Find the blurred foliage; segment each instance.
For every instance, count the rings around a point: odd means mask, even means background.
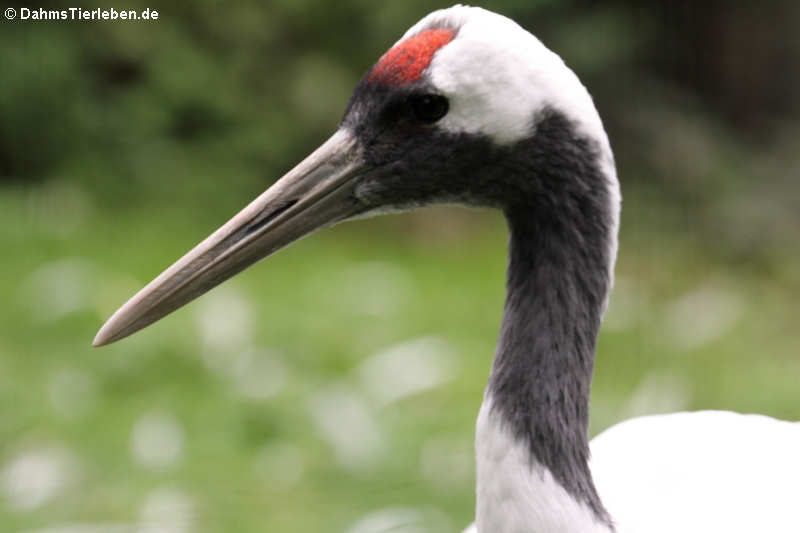
[[[159,21],[136,23],[69,23],[5,22],[0,37],[0,61],[4,74],[0,87],[0,183],[37,183],[58,178],[79,184],[103,205],[120,210],[144,200],[170,205],[178,198],[207,212],[228,213],[245,198],[271,182],[331,131],[344,110],[351,88],[380,53],[434,3],[370,5],[356,1],[333,4],[292,0],[268,4],[248,2],[226,7],[211,3],[163,8]],[[504,0],[486,6],[513,17],[558,51],[591,88],[614,142],[624,187],[656,190],[697,213],[727,205],[718,199],[733,189],[743,199],[755,193],[759,203],[774,203],[780,212],[798,212],[788,198],[797,197],[796,158],[791,139],[797,135],[800,47],[792,32],[800,18],[798,3],[786,1],[724,9],[719,2],[608,2]],[[766,234],[781,236],[785,223],[762,228]],[[229,192],[217,194],[222,179]],[[739,214],[713,213],[738,220]],[[130,8],[143,9],[146,3],[133,3]]]
[[[1,22],[0,49],[0,285],[6,304],[0,307],[0,530],[13,532],[76,525],[72,532],[378,531],[374,525],[420,521],[419,531],[455,531],[473,515],[472,430],[496,335],[503,295],[504,227],[499,214],[441,209],[344,225],[304,241],[147,331],[102,351],[87,348],[98,325],[127,297],[305,155],[334,129],[360,76],[416,19],[445,3],[281,0],[230,4],[208,2],[160,7],[133,1],[117,8],[158,8],[159,21],[130,23]],[[800,42],[794,34],[800,17],[796,1],[747,4],[677,1],[503,0],[484,4],[528,27],[575,69],[595,97],[614,146],[625,199],[617,286],[600,342],[593,404],[593,432],[631,415],[680,409],[725,408],[796,419],[800,342],[794,323],[800,286],[798,116]],[[443,379],[430,389],[390,401],[371,389],[363,374],[390,347],[401,351],[407,340],[429,351]],[[375,431],[372,448],[355,448],[356,462],[324,421],[332,405],[343,426]]]

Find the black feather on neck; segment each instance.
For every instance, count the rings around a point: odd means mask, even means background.
[[[598,152],[591,142],[577,135],[571,124],[560,114],[549,112],[537,121],[536,134],[514,150],[527,149],[525,160],[530,162],[529,179],[534,181],[529,193],[508,203],[505,210],[510,236],[506,302],[500,335],[489,383],[495,413],[520,441],[529,445],[531,458],[547,468],[568,493],[589,507],[600,521],[611,525],[611,521],[596,492],[588,466],[589,452],[588,437],[589,399],[596,339],[610,285],[615,225],[608,180],[601,171]]]

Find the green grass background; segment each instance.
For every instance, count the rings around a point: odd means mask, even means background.
[[[179,531],[184,515],[190,516],[186,531],[346,531],[367,514],[393,507],[413,509],[426,532],[452,530],[471,520],[473,505],[472,437],[474,424],[493,351],[503,298],[505,227],[499,213],[445,208],[346,224],[308,238],[260,264],[209,295],[133,337],[106,348],[92,349],[89,343],[100,324],[126,298],[222,221],[177,204],[170,210],[152,210],[145,204],[118,215],[91,204],[79,189],[59,190],[57,197],[82,204],[65,220],[39,209],[53,191],[0,190],[3,259],[0,290],[7,300],[0,310],[0,455],[9,464],[33,449],[60,457],[61,481],[53,496],[31,513],[0,503],[0,524],[9,532],[70,524],[138,524],[149,517]],[[800,372],[795,314],[798,279],[797,256],[739,264],[713,254],[691,234],[651,234],[626,217],[617,272],[618,284],[599,343],[592,407],[592,433],[632,415],[683,409],[730,409],[800,419],[796,377]],[[435,338],[450,357],[444,380],[437,386],[386,404],[377,401],[358,373],[361,364],[379,350],[418,338]],[[343,396],[367,409],[381,440],[376,452],[342,462],[313,414],[318,404]],[[166,417],[183,435],[176,459],[161,467],[144,466],[131,451],[135,425],[146,415]],[[280,361],[277,384],[268,370],[261,378],[268,395],[260,399],[242,393],[241,376],[230,370],[250,348],[263,351]],[[241,331],[209,337],[201,328],[238,314],[250,325]],[[190,508],[175,517],[170,505]]]

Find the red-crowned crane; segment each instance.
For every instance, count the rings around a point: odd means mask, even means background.
[[[442,202],[502,209],[510,231],[506,300],[499,339],[476,428],[477,482],[476,523],[468,529],[479,533],[800,532],[800,424],[725,412],[682,413],[633,419],[604,432],[589,445],[587,429],[595,343],[612,284],[616,253],[620,195],[612,151],[592,99],[574,73],[536,38],[508,18],[475,7],[457,6],[430,14],[410,29],[371,69],[358,84],[338,130],[325,143],[228,222],[137,293],[110,318],[93,341],[99,346],[121,339],[159,319],[261,259],[317,229],[348,219]]]

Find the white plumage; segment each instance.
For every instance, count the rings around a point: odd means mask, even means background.
[[[757,532],[796,533],[800,530],[800,505],[798,483],[800,479],[800,423],[782,421],[762,415],[747,415],[724,411],[697,411],[639,417],[618,424],[604,431],[592,440],[591,472],[601,498],[614,520],[617,533],[706,533],[710,532],[743,533]],[[524,451],[507,437],[496,439],[504,449],[496,449],[492,462],[484,461],[485,472],[478,471],[478,491],[493,490],[506,496],[493,498],[493,512],[504,514],[494,521],[511,519],[512,523],[503,532],[541,531],[571,533],[609,530],[586,519],[586,509],[576,505],[546,472],[535,466],[532,476],[528,475]],[[524,495],[525,507],[513,508],[511,492]],[[471,524],[463,533],[478,533],[477,525]],[[545,518],[537,512],[537,507],[550,509]],[[481,478],[492,478],[490,487]]]
[[[762,415],[746,415],[723,411],[702,411],[642,417],[623,422],[599,434],[592,442],[591,470],[601,498],[617,524],[617,533],[720,532],[737,533],[741,532],[798,533],[800,529],[800,423],[782,421]]]

